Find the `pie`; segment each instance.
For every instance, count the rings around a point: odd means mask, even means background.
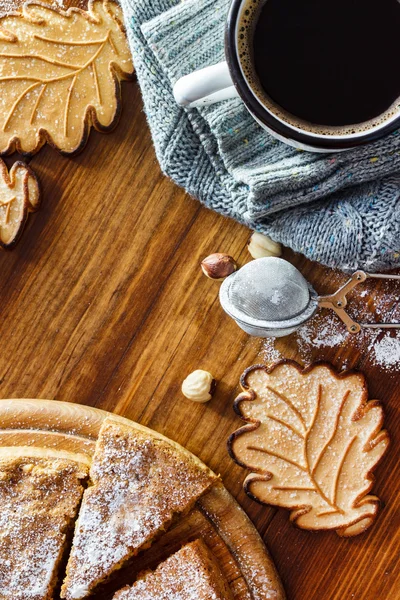
[[[186,514],[193,506],[196,500],[218,480],[217,476],[195,457],[180,446],[158,434],[136,424],[123,423],[107,417],[101,428],[90,473],[91,485],[84,493],[82,505],[76,526],[72,549],[67,567],[67,575],[60,595],[67,600],[81,600],[94,592],[98,585],[106,581],[131,558],[150,546],[155,539],[170,526],[176,516]]]
[[[67,544],[68,533],[73,531],[73,524],[76,517],[83,492],[83,484],[88,474],[88,467],[75,461],[62,458],[49,458],[47,449],[25,449],[27,456],[21,456],[21,447],[17,451],[11,448],[8,457],[2,451],[0,460],[0,600],[51,600],[57,583],[59,567]]]
[[[185,546],[179,551],[160,564],[156,570],[145,575],[141,578],[131,587],[127,587],[116,593],[113,600],[233,600],[233,596],[226,580],[222,573],[216,560],[212,554],[200,539]]]

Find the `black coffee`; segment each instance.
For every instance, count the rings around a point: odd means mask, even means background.
[[[385,113],[400,95],[400,0],[266,0],[253,22],[253,57],[256,74],[263,89],[273,101],[290,113],[311,123],[329,126],[342,126],[362,123]],[[255,4],[261,4],[256,0],[250,0]]]

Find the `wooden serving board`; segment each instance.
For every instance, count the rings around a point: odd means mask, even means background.
[[[134,580],[138,572],[155,566],[188,541],[201,537],[213,551],[231,587],[235,600],[283,600],[284,593],[272,562],[262,541],[253,525],[237,503],[220,483],[198,501],[195,508],[185,517],[179,520],[160,540],[134,560],[134,564],[128,566],[119,572],[118,577],[93,598],[100,600],[111,598],[115,590]],[[10,447],[15,448],[15,453],[35,452],[35,448],[47,448],[49,457],[68,454],[72,459],[90,464],[102,421],[112,413],[82,405],[48,400],[14,399],[0,401],[0,459],[2,453],[9,453]],[[113,414],[113,418],[123,423],[133,423],[127,419]]]

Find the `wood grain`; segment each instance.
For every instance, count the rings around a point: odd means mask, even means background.
[[[123,84],[123,116],[117,129],[108,136],[93,132],[85,150],[75,159],[67,159],[46,147],[31,162],[43,185],[43,204],[39,213],[31,217],[21,242],[13,252],[0,254],[1,322],[0,397],[36,397],[78,402],[116,412],[157,430],[190,449],[222,476],[226,488],[239,500],[268,544],[284,583],[289,600],[398,600],[400,596],[400,477],[398,469],[400,436],[399,373],[386,374],[373,362],[367,341],[357,337],[330,349],[313,348],[308,360],[326,359],[338,367],[360,368],[367,377],[371,396],[380,399],[386,408],[386,425],[392,437],[392,446],[376,473],[375,491],[385,504],[374,526],[364,535],[351,540],[341,540],[333,533],[312,534],[293,528],[285,511],[262,507],[246,497],[241,488],[246,473],[232,462],[226,451],[226,439],[240,424],[231,407],[243,369],[262,360],[262,341],[249,338],[223,313],[218,301],[219,284],[202,277],[199,261],[212,252],[223,251],[233,255],[241,265],[249,259],[246,248],[249,230],[206,209],[162,175],[157,164],[137,84]],[[194,405],[180,394],[180,383],[195,368],[209,369],[219,381],[215,397],[208,405]],[[321,294],[335,291],[344,277],[287,251],[284,255],[296,265]],[[371,292],[366,309],[379,320],[376,307],[389,318],[396,310],[398,292],[384,293],[384,286],[377,284],[368,288]],[[277,346],[284,356],[302,362],[295,335],[280,341]]]
[[[237,503],[219,481],[203,497],[199,498],[194,509],[184,519],[179,519],[174,527],[148,550],[137,557],[118,573],[112,581],[98,593],[94,595],[93,600],[110,600],[118,589],[132,583],[140,572],[149,568],[154,568],[184,544],[200,536],[214,552],[232,590],[235,600],[284,600],[284,593],[274,566],[255,528]],[[110,414],[101,410],[73,403],[28,399],[0,400],[0,458],[6,456],[35,456],[72,459],[90,466],[101,425]],[[164,437],[123,417],[112,415],[115,421],[139,430],[151,437]],[[179,448],[180,453],[187,453],[183,448]]]

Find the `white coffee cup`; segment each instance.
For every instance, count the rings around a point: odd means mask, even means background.
[[[261,126],[275,137],[290,145],[304,150],[327,153],[348,150],[379,139],[400,127],[400,98],[391,114],[386,118],[377,118],[354,131],[350,128],[344,128],[339,134],[336,128],[323,127],[304,122],[294,117],[284,118],[285,111],[271,102],[267,102],[256,93],[251,86],[241,63],[239,49],[239,31],[243,16],[243,11],[247,10],[249,0],[232,0],[227,19],[225,41],[226,61],[191,73],[178,80],[174,87],[174,94],[177,104],[188,107],[201,107],[239,96],[252,116]]]

